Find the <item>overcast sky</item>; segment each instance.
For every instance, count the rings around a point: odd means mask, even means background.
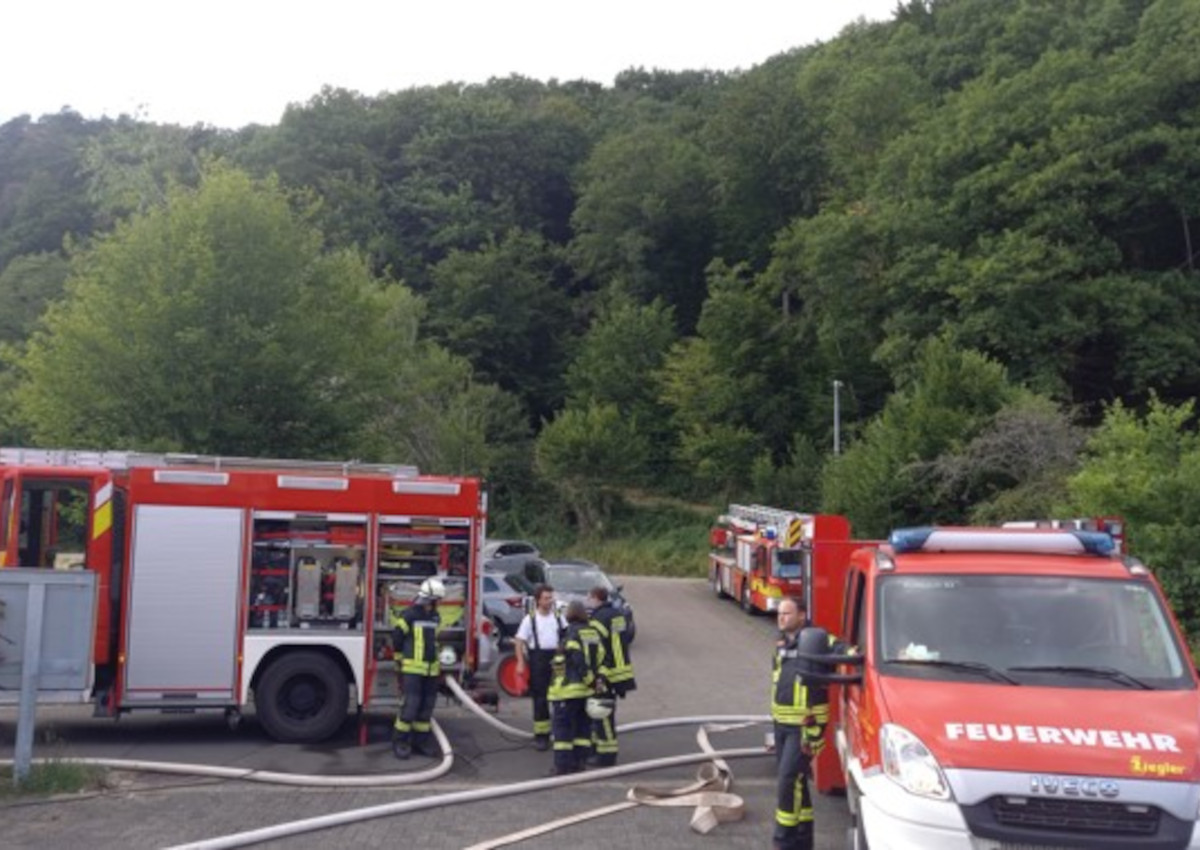
[[[167,0],[9,0],[2,16],[4,36],[0,52],[0,123],[25,113],[36,117],[68,106],[90,118],[132,113],[155,122],[239,127],[251,123],[276,124],[288,102],[305,102],[325,84],[370,95],[451,81],[473,83],[514,73],[539,80],[583,78],[610,85],[617,73],[630,67],[727,70],[748,68],[791,48],[831,39],[854,19],[889,20],[898,0],[736,0],[726,3],[673,0],[606,0],[594,3],[547,0],[343,0],[319,4],[268,0],[212,0],[188,4]]]

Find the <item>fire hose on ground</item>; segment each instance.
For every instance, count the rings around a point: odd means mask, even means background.
[[[763,746],[714,751],[707,734],[770,721],[766,716],[719,715],[655,719],[619,725],[618,733],[683,725],[699,725],[697,739],[702,752],[664,757],[578,773],[411,799],[309,818],[182,845],[170,850],[210,850],[247,846],[261,842],[372,819],[434,808],[536,792],[688,764],[703,764],[694,782],[679,789],[667,790],[635,786],[628,791],[626,801],[554,821],[472,846],[469,850],[491,850],[562,827],[643,805],[695,807],[690,827],[697,832],[708,832],[721,822],[741,819],[745,808],[741,798],[729,792],[733,776],[724,759],[762,757],[768,752]],[[95,758],[70,759],[74,763],[124,770],[190,775],[297,786],[322,787],[390,787],[419,784],[443,777],[453,766],[453,752],[447,737],[435,720],[432,729],[443,754],[440,763],[428,769],[397,774],[349,776],[318,776],[190,764]],[[508,725],[486,712],[450,677],[444,682],[464,707],[503,733],[531,740],[534,733]]]

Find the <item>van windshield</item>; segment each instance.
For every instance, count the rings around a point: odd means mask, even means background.
[[[875,650],[883,674],[959,681],[971,675],[961,662],[1001,672],[1019,684],[1064,687],[1184,689],[1194,687],[1190,669],[1154,587],[1143,581],[1041,576],[989,575],[921,575],[880,576],[876,611]]]

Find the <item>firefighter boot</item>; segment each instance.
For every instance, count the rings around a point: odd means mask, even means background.
[[[417,736],[413,742],[412,751],[419,755],[431,758],[438,758],[441,754],[439,746],[431,735]]]
[[[412,748],[408,739],[397,736],[393,739],[392,746],[394,756],[398,759],[403,760],[409,759],[412,753]]]
[[[547,751],[550,747],[550,739],[549,735],[542,734],[535,736],[534,743],[535,749],[538,751]]]

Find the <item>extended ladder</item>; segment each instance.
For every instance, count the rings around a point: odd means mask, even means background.
[[[216,470],[236,468],[273,469],[281,468],[338,473],[346,476],[352,472],[381,474],[399,478],[411,478],[420,475],[417,467],[409,465],[364,463],[357,461],[324,461],[213,456],[181,453],[149,453],[125,451],[99,451],[64,449],[0,448],[0,465],[14,465],[105,468],[115,470],[125,470],[137,467],[204,467]]]
[[[757,525],[773,525],[782,531],[794,520],[803,518],[799,513],[758,505],[745,505],[731,504],[729,508],[729,516],[733,519],[753,523]]]

